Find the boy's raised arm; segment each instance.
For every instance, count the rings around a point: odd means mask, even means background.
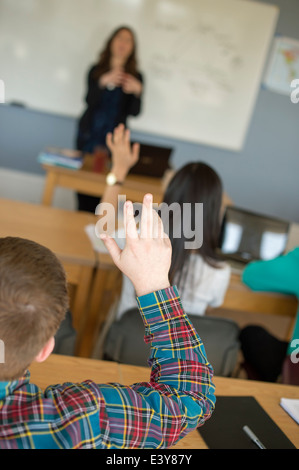
[[[131,202],[126,202],[124,212],[126,235],[126,245],[122,251],[113,239],[106,235],[101,236],[116,265],[124,274],[130,278],[135,287],[139,309],[145,326],[145,341],[151,343],[151,352],[149,360],[151,367],[150,382],[135,384],[128,387],[116,387],[113,396],[118,399],[119,407],[110,401],[112,395],[110,386],[101,390],[107,404],[112,439],[111,443],[123,447],[170,447],[192,430],[203,424],[211,415],[215,404],[215,390],[212,380],[213,372],[205,354],[205,350],[200,338],[184,311],[176,287],[169,285],[168,275],[171,259],[171,247],[170,240],[164,232],[162,223],[156,212],[152,210],[152,195],[146,195],[144,199],[141,221],[140,233],[137,232]],[[127,405],[120,412],[122,402]]]

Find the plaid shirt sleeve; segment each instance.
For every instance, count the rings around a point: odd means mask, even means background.
[[[151,354],[149,362],[151,366],[150,382],[133,384],[129,387],[114,385],[113,394],[110,386],[100,388],[106,403],[106,409],[110,425],[110,444],[117,447],[169,448],[188,433],[204,423],[210,417],[215,405],[215,388],[212,382],[213,371],[207,360],[204,347],[197,333],[183,310],[178,292],[175,286],[159,291],[137,298],[138,304],[145,326],[145,341],[151,343]]]
[[[201,340],[185,314],[176,287],[172,287],[137,298],[145,328],[145,340],[151,343],[151,355],[149,360],[151,367],[151,374],[149,382],[126,386],[118,384],[97,384],[90,380],[79,383],[68,383],[52,385],[43,391],[30,382],[29,370],[19,381],[0,382],[0,448],[12,449],[21,448],[98,448],[102,449],[135,448],[169,448],[191,431],[201,425],[210,417],[215,405],[215,390],[212,381],[212,369],[207,360]]]

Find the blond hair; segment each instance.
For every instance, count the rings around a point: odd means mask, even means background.
[[[0,238],[0,339],[4,342],[5,352],[5,362],[0,364],[0,381],[13,380],[20,377],[39,353],[50,338],[54,336],[68,308],[68,296],[66,279],[64,269],[54,254],[48,249],[32,241],[14,237]]]

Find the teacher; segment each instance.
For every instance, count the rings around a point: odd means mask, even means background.
[[[106,146],[106,135],[114,129],[120,123],[126,124],[128,116],[137,116],[141,110],[143,83],[143,78],[137,67],[136,40],[134,32],[128,26],[121,26],[112,33],[100,55],[98,63],[92,66],[88,73],[87,82],[87,93],[86,98],[87,108],[79,120],[76,144],[77,149],[89,153],[93,153],[97,147]],[[99,198],[78,193],[78,209],[93,212],[99,202]]]

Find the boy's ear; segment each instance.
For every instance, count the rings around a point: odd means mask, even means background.
[[[39,353],[36,357],[35,360],[37,362],[42,362],[46,360],[52,352],[54,348],[55,344],[55,340],[54,337],[51,337]]]

